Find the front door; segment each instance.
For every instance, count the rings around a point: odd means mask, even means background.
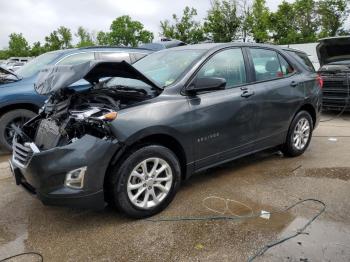
[[[251,98],[252,93],[250,87],[247,83],[246,69],[243,54],[241,48],[226,49],[215,54],[207,61],[197,73],[196,78],[207,77],[217,77],[226,79],[226,89],[224,90],[201,93],[189,98],[193,122],[193,128],[195,163],[196,170],[223,162],[250,151],[251,147],[251,140],[254,136],[255,128],[255,117],[256,113]]]

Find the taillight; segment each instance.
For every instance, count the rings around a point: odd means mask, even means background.
[[[319,75],[317,75],[316,80],[321,90],[323,87],[323,78]]]

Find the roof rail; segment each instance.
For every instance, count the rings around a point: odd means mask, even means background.
[[[98,46],[94,46],[80,47],[77,49],[93,49],[97,48],[95,49],[104,48],[114,48],[131,49],[147,50],[149,49],[136,47],[119,46],[104,45],[100,45]]]

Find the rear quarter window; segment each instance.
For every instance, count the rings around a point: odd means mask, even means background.
[[[284,51],[295,58],[309,70],[309,71],[314,72],[315,72],[315,69],[312,63],[308,57],[307,54],[301,52],[286,50]]]

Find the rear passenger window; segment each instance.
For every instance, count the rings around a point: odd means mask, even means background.
[[[242,52],[238,47],[234,49],[228,49],[220,52],[214,55],[200,70],[197,75],[197,78],[206,77],[213,77],[224,78],[226,81],[226,89],[241,85],[246,83],[246,76],[244,60]]]
[[[255,71],[256,81],[262,81],[274,79],[278,78],[283,76],[283,75],[278,57],[278,55],[275,51],[263,49],[251,48],[250,50],[252,58]]]
[[[278,53],[279,62],[280,60],[281,70],[281,74],[282,72],[281,76],[287,76],[293,73],[294,71],[293,67],[280,55]]]

